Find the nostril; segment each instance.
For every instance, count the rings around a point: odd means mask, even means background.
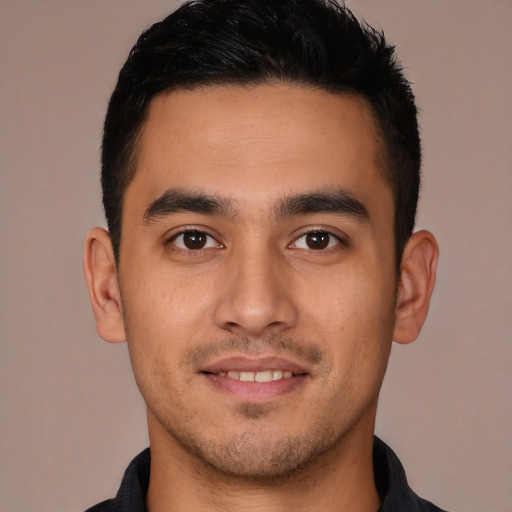
[[[232,333],[257,338],[286,329],[296,324],[298,311],[290,297],[278,295],[283,290],[271,290],[273,295],[251,292],[250,286],[245,286],[238,281],[237,285],[231,286],[228,291],[222,295],[215,306],[214,321],[217,326]]]

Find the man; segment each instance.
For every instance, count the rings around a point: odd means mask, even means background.
[[[373,435],[378,397],[392,342],[409,343],[417,337],[425,319],[434,284],[438,250],[434,237],[428,231],[413,232],[419,184],[420,146],[413,94],[382,35],[359,24],[349,11],[328,0],[201,0],[187,4],[140,36],[121,72],[105,120],[102,167],[103,199],[110,232],[95,227],[87,236],[84,267],[99,336],[112,343],[127,341],[135,378],[147,406],[150,446],[128,468],[116,498],[93,507],[93,511],[249,510],[254,511],[438,511],[437,507],[413,494],[395,453]]]

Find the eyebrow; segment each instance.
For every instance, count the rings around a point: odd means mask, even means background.
[[[201,192],[188,192],[178,189],[169,189],[149,205],[143,216],[144,224],[149,224],[159,218],[179,212],[188,212],[209,215],[218,215],[230,218],[234,217],[236,213],[230,200]]]
[[[283,220],[291,216],[321,213],[332,213],[341,215],[351,217],[358,221],[365,223],[370,223],[370,216],[368,211],[364,204],[356,198],[350,192],[345,189],[337,189],[296,195],[287,196],[278,203],[275,208],[275,215],[277,220]]]
[[[294,216],[321,213],[332,213],[351,217],[361,222],[368,223],[370,218],[367,208],[346,189],[338,189],[286,196],[274,205],[274,217],[278,222]],[[144,224],[148,224],[162,217],[179,212],[188,212],[209,215],[217,215],[232,219],[238,214],[237,210],[230,199],[200,192],[189,192],[179,189],[169,189],[149,205],[143,216]]]

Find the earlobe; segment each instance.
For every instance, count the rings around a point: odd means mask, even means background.
[[[406,246],[403,254],[398,285],[394,339],[398,343],[405,344],[414,341],[418,336],[427,316],[430,301],[435,284],[437,263],[439,254],[438,245],[433,235],[427,231],[418,231],[411,236]]]
[[[83,265],[86,282],[99,336],[106,341],[113,343],[126,341],[119,288],[114,254],[110,237],[107,231],[101,228],[93,228],[88,232],[85,243]]]

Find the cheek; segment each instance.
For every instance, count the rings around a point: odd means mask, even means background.
[[[132,338],[141,334],[151,342],[159,342],[162,337],[170,341],[175,338],[183,339],[184,334],[193,334],[195,330],[198,336],[202,336],[202,332],[197,332],[207,316],[209,307],[212,301],[213,287],[208,285],[204,278],[189,276],[178,272],[170,272],[161,267],[157,271],[144,273],[139,278],[120,283],[122,301],[126,327],[128,331],[133,331]],[[154,334],[150,338],[149,333]]]
[[[340,333],[346,329],[354,329],[362,336],[371,331],[375,327],[384,325],[394,321],[395,295],[395,280],[392,272],[385,274],[378,270],[373,272],[369,269],[348,264],[340,268],[336,268],[331,272],[308,277],[306,273],[301,276],[302,281],[297,297],[301,296],[302,302],[301,309],[327,329]]]
[[[339,272],[323,282],[323,286],[317,289],[314,297],[310,296],[304,309],[309,308],[304,320],[306,326],[311,323],[316,329],[308,331],[312,336],[317,335],[332,357],[332,362],[337,378],[344,374],[343,382],[371,381],[371,385],[375,384],[371,379],[371,375],[375,375],[378,382],[385,370],[391,345],[395,317],[394,312],[394,279],[385,277],[380,274],[373,275],[368,272],[351,272],[343,273]]]
[[[120,280],[121,296],[125,329],[134,375],[141,392],[145,396],[151,393],[150,388],[161,386],[165,382],[174,386],[179,385],[178,370],[187,348],[195,343],[204,342],[212,334],[208,332],[206,319],[209,315],[208,306],[211,301],[207,290],[192,281],[174,276],[167,275],[163,272],[140,275],[138,279]]]

